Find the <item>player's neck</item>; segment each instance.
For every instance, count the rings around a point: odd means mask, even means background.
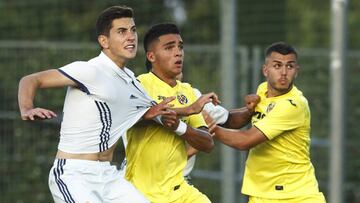
[[[103,49],[103,53],[113,61],[118,67],[118,68],[123,69],[125,66],[125,64],[127,60],[125,60],[125,59],[121,57],[117,57],[113,54],[110,51],[106,50]]]
[[[174,87],[176,86],[177,82],[176,83],[176,78],[174,77],[170,77],[165,74],[161,72],[156,70],[157,69],[152,69],[151,72],[160,79],[169,85],[169,86]]]
[[[285,94],[289,92],[292,88],[292,87],[291,85],[288,89],[284,90],[279,90],[275,88],[273,88],[269,86],[268,87],[268,91],[266,92],[266,96],[267,98],[280,96]]]

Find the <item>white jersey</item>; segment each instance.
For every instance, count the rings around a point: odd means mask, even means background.
[[[132,71],[124,67],[121,69],[109,58],[103,52],[100,55],[86,62],[79,61],[66,65],[58,70],[72,80],[77,83],[78,87],[68,87],[63,110],[63,120],[61,124],[60,139],[58,149],[68,153],[95,153],[105,151],[115,144],[122,135],[140,119],[153,103],[153,101],[145,92],[142,86],[135,77]]]
[[[207,112],[211,118],[215,121],[216,124],[224,124],[227,120],[230,112],[223,107],[219,105],[217,105],[215,106],[212,102],[205,104],[203,110]],[[188,159],[187,164],[184,169],[184,176],[188,176],[191,172],[195,164],[196,156],[197,155],[194,155]],[[198,98],[201,97],[202,94],[198,89],[194,88],[193,89],[195,93]]]
[[[214,120],[216,124],[224,124],[227,120],[229,115],[229,111],[223,107],[219,105],[216,105],[216,106],[212,103],[210,102],[206,104],[205,105],[203,109],[203,110],[208,113],[210,117]],[[193,88],[195,93],[198,98],[201,97],[202,94],[198,89],[194,88]]]

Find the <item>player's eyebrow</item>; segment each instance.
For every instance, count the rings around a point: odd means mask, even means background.
[[[289,61],[285,62],[286,64],[291,63],[296,63],[296,61]],[[272,60],[274,61],[272,62],[283,63],[283,61],[276,60]]]
[[[137,27],[135,25],[129,28],[123,27],[119,27],[115,30],[119,31],[122,31],[130,29],[131,30]]]
[[[175,41],[172,41],[168,42],[162,45],[165,46],[171,45],[177,43]]]

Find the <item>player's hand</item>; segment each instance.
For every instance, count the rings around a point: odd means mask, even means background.
[[[55,117],[57,117],[56,113],[50,110],[41,108],[32,108],[34,109],[30,109],[23,112],[21,112],[21,116],[22,120],[32,120],[30,121],[36,120],[40,120],[51,119]]]
[[[196,114],[200,113],[203,109],[205,104],[211,102],[215,105],[217,105],[221,103],[217,95],[213,92],[205,94],[204,94],[200,97],[197,100],[197,101],[190,105],[191,112],[192,114]]]
[[[249,112],[253,113],[257,104],[260,102],[260,97],[258,95],[254,94],[248,94],[250,95],[246,95],[244,99],[245,101],[246,107],[249,111]]]
[[[174,95],[173,97],[168,97],[166,98],[160,103],[151,107],[150,108],[143,116],[143,119],[146,120],[150,120],[156,117],[157,116],[162,115],[171,114],[170,110],[169,110],[173,105],[169,103],[175,99]]]
[[[202,114],[206,123],[208,126],[209,132],[212,137],[216,134],[213,133],[214,127],[215,129],[216,124],[212,117],[205,111],[202,111]]]
[[[177,116],[176,112],[172,110],[168,110],[168,113],[161,116],[161,120],[164,126],[174,131],[175,130],[176,130],[178,126],[180,121],[179,120],[177,117]]]

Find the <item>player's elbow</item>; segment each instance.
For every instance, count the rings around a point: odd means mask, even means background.
[[[243,151],[251,149],[253,147],[250,145],[251,144],[245,141],[241,141],[239,142],[234,143],[233,147],[239,150],[242,150]]]
[[[39,86],[39,83],[37,77],[36,79],[36,74],[29,74],[31,75],[27,75],[21,78],[19,82],[19,87],[24,88],[28,88],[30,86],[35,86],[35,87]]]

